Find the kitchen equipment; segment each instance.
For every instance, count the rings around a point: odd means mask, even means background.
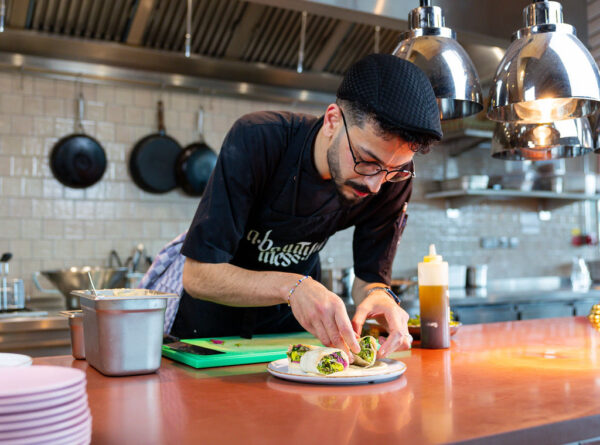
[[[89,291],[76,290],[71,293],[80,298],[83,314],[85,354],[87,362],[104,375],[117,376],[145,374],[154,372],[160,367],[164,317],[167,298],[177,298],[178,295],[143,289],[99,289],[96,296]]]
[[[182,188],[185,193],[191,196],[201,196],[203,193],[217,161],[217,155],[205,142],[203,134],[203,129],[204,109],[200,108],[198,114],[198,140],[184,148],[178,156],[175,168],[176,176],[178,185]]]
[[[133,180],[143,190],[152,193],[165,193],[174,189],[177,185],[175,170],[177,159],[182,150],[180,144],[174,139],[166,134],[164,122],[164,108],[162,100],[158,102],[158,132],[147,136],[138,141],[135,145],[129,159],[129,170]]]
[[[476,114],[483,109],[483,98],[479,78],[474,65],[466,51],[456,40],[456,33],[445,25],[445,19],[440,6],[432,6],[430,1],[421,1],[421,6],[410,11],[408,17],[409,31],[400,34],[400,42],[393,52],[395,56],[408,60],[416,65],[427,75],[437,99],[441,120],[461,118]]]
[[[467,271],[467,286],[474,288],[487,287],[487,274],[488,268],[487,264],[482,264],[480,265],[468,266]]]
[[[106,169],[107,161],[105,151],[98,141],[85,133],[82,123],[84,111],[84,95],[80,91],[78,101],[78,108],[75,133],[62,138],[54,145],[50,155],[50,167],[56,179],[64,185],[73,188],[86,188],[98,182],[102,177]]]
[[[172,349],[164,344],[161,351],[164,356],[196,368],[204,368],[265,362],[285,358],[289,345],[301,343],[322,346],[318,339],[306,332],[299,333],[273,334],[254,335],[252,339],[246,339],[239,337],[219,337],[181,340],[186,343],[223,352],[224,354],[205,355],[182,352]]]
[[[84,329],[83,324],[83,312],[80,310],[73,310],[71,311],[61,311],[60,313],[68,317],[70,333],[72,352],[73,357],[77,359],[85,359]]]
[[[575,292],[588,292],[591,286],[592,281],[589,270],[584,259],[578,256],[573,258],[571,273],[570,277],[571,281],[572,290]]]
[[[2,310],[7,311],[13,311],[25,309],[25,294],[24,281],[21,279],[7,279],[0,287],[0,295],[2,295]]]
[[[461,177],[450,179],[445,180],[440,182],[440,189],[445,191],[450,190],[478,190],[487,189],[489,181],[489,176],[485,175],[466,175]]]
[[[73,267],[66,269],[50,270],[35,272],[32,277],[34,283],[38,290],[45,293],[56,294],[61,293],[65,296],[67,309],[80,309],[79,298],[70,293],[74,290],[87,288],[89,281],[87,273],[89,271],[96,285],[100,288],[118,288],[126,286],[128,268],[109,268],[85,266],[83,267]],[[39,281],[39,274],[42,275],[55,285],[57,289],[49,289],[42,287]]]

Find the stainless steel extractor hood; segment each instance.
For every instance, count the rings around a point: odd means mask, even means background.
[[[186,0],[6,0],[6,31],[0,34],[0,68],[21,67],[58,76],[78,75],[85,80],[101,81],[113,79],[261,98],[324,103],[332,100],[341,76],[352,63],[374,50],[376,38],[380,52],[391,53],[398,43],[400,33],[409,29],[406,21],[409,11],[419,4],[416,0],[193,0],[191,59],[184,56]],[[521,10],[528,2],[524,0],[507,0],[500,2],[473,0],[434,0],[434,4],[444,7],[447,22],[451,24],[480,74],[483,88],[495,69],[488,61],[498,59],[495,55],[509,44],[510,34],[519,24]],[[579,30],[579,37],[586,42],[585,0],[564,0],[565,18]],[[296,73],[302,11],[308,11],[303,74]]]

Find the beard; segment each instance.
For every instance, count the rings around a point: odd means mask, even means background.
[[[340,145],[341,131],[333,141],[327,152],[327,162],[333,182],[334,181],[336,192],[343,206],[349,207],[358,203],[373,194],[371,192],[367,186],[359,182],[353,181],[348,179],[344,179],[341,169],[340,162]],[[362,197],[354,195],[348,196],[343,192],[349,188],[356,190],[362,193],[366,193],[368,196]]]

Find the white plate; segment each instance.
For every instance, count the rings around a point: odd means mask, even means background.
[[[66,403],[71,403],[77,400],[85,399],[87,402],[87,394],[84,388],[83,388],[78,391],[54,398],[25,403],[19,403],[11,405],[0,405],[0,415],[11,415],[16,413],[20,413],[44,410],[56,407]]]
[[[7,367],[18,367],[31,366],[32,362],[32,358],[26,355],[9,353],[0,353],[0,368]]]
[[[267,369],[269,373],[276,377],[288,380],[305,383],[332,384],[363,384],[388,381],[396,378],[403,374],[406,370],[406,365],[402,362],[389,359],[379,359],[374,366],[370,368],[364,368],[352,365],[347,370],[327,376],[322,376],[303,372],[299,367],[288,368],[288,359],[284,358],[272,362],[268,364]]]

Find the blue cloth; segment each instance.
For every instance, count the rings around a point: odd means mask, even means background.
[[[181,296],[183,289],[182,276],[185,257],[180,253],[181,247],[185,239],[187,230],[167,244],[158,254],[155,258],[152,264],[138,285],[138,288],[150,289],[168,293],[173,293]],[[167,303],[164,325],[164,333],[169,334],[179,306],[180,298],[168,298]]]

